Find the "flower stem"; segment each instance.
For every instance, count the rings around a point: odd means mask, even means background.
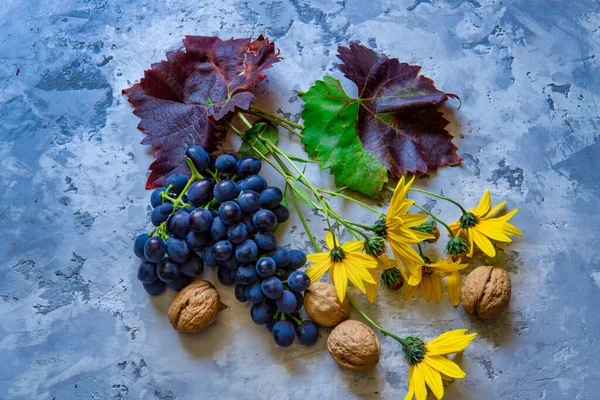
[[[310,230],[308,226],[304,216],[300,208],[295,194],[293,190],[290,190],[290,194],[292,201],[300,219],[302,224],[312,243],[314,247],[316,252],[320,252],[320,249],[318,244],[314,236]]]
[[[279,119],[275,119],[269,116],[261,114],[257,112],[250,111],[246,111],[246,113],[265,119],[287,130],[302,139],[303,135],[292,128],[288,125],[284,123],[280,120]]]
[[[454,200],[444,196],[428,191],[422,189],[414,188],[409,188],[408,190],[410,191],[422,193],[450,202],[454,204],[459,207],[463,214],[467,214],[467,212],[463,206],[461,204]]]
[[[455,236],[451,229],[447,224],[432,213],[428,210],[421,206],[415,203],[414,202],[413,206],[419,209],[428,215],[433,219],[443,225],[447,230],[450,236],[451,237],[455,237]]]
[[[384,214],[378,210],[375,209],[369,206],[358,200],[340,193],[332,191],[322,189],[318,189],[319,192],[324,193],[335,196],[340,197],[353,202],[379,215],[379,216],[383,216]]]
[[[392,338],[399,342],[403,347],[408,346],[408,344],[401,338],[393,334],[382,327],[378,324],[372,319],[362,310],[358,306],[351,297],[351,296],[347,294],[348,299],[351,305],[361,314],[363,318],[384,335]]]
[[[282,117],[277,114],[269,112],[270,111],[263,110],[254,106],[251,106],[250,110],[260,114],[262,114],[278,120],[292,127],[302,130],[304,129],[304,126],[302,125],[289,120]]]

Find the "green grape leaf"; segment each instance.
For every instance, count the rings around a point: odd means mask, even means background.
[[[269,151],[259,139],[258,136],[269,141],[275,145],[277,144],[278,138],[278,127],[270,121],[264,120],[259,120],[250,128],[245,131],[242,137],[242,143],[238,151],[241,156],[245,155],[258,157],[263,156],[269,153]]]
[[[305,123],[302,141],[309,156],[314,157],[322,169],[330,168],[337,186],[343,186],[371,197],[379,197],[384,184],[388,180],[387,169],[384,164],[368,151],[363,149],[356,130],[356,124],[359,105],[358,101],[347,96],[339,81],[329,76],[325,76],[323,80],[319,80],[301,97],[305,103],[302,113],[302,117]]]

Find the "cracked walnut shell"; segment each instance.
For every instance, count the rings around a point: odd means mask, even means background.
[[[180,291],[172,301],[168,311],[168,317],[175,330],[188,333],[195,333],[202,330],[214,322],[221,308],[220,296],[210,281],[198,280],[191,283]]]
[[[505,270],[491,266],[480,266],[467,275],[460,292],[461,301],[465,310],[470,314],[482,318],[493,318],[507,307],[511,297],[511,283],[509,275]]]
[[[355,320],[347,320],[338,325],[331,333],[327,342],[327,348],[332,358],[341,366],[354,370],[368,370],[373,368],[378,364],[380,357],[380,343],[374,331],[363,323]]]
[[[331,284],[324,282],[315,282],[305,291],[304,298],[304,308],[311,319],[317,324],[326,327],[331,327],[335,326],[341,322],[348,319],[350,310],[348,300],[346,297],[343,303],[340,303],[335,287]]]

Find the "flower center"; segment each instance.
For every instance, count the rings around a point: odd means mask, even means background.
[[[330,256],[331,260],[335,262],[339,262],[343,260],[344,259],[346,255],[344,251],[341,247],[334,247],[330,252]]]
[[[446,253],[449,255],[459,255],[466,254],[468,250],[468,243],[464,239],[457,237],[452,237],[449,241],[446,247]]]
[[[378,257],[385,252],[385,242],[383,237],[375,235],[375,236],[367,238],[364,242],[364,249],[365,253],[374,257]]]
[[[385,217],[381,217],[373,226],[373,232],[378,236],[382,237],[386,237],[387,236],[387,232],[386,221]]]
[[[427,277],[431,276],[433,272],[433,268],[432,268],[428,266],[423,266],[422,269],[422,275],[423,277]]]
[[[459,218],[460,227],[464,229],[468,229],[476,225],[478,225],[477,224],[479,220],[477,216],[470,212],[466,213],[468,214],[464,214]]]

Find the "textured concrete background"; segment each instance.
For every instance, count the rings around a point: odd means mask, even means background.
[[[170,327],[166,313],[172,293],[150,300],[135,277],[137,262],[131,250],[133,238],[149,226],[148,193],[143,190],[150,157],[128,102],[119,94],[167,51],[178,47],[184,34],[254,37],[263,33],[274,39],[285,59],[269,71],[262,104],[298,117],[301,105],[293,90],[305,89],[326,72],[341,77],[334,67],[336,46],[354,40],[421,66],[442,90],[459,94],[463,101],[461,110],[446,109],[464,165],[441,170],[417,183],[475,206],[485,187],[492,190],[495,202],[505,199],[522,208],[513,221],[526,235],[508,246],[501,245],[497,259],[476,261],[503,266],[512,274],[513,298],[509,310],[493,321],[481,322],[450,306],[446,296],[440,304],[424,302],[419,296],[406,304],[396,292],[383,291],[376,305],[366,307],[373,317],[399,334],[417,333],[427,340],[450,328],[467,327],[481,334],[458,360],[469,376],[447,388],[447,398],[478,399],[593,399],[599,391],[600,273],[598,242],[598,196],[600,188],[598,124],[600,8],[593,1],[388,0],[249,1],[71,0],[2,0],[0,14],[0,399],[150,399],[233,398],[290,399],[403,398],[407,385],[407,371],[398,344],[382,337],[382,360],[375,371],[357,373],[340,370],[325,351],[326,330],[315,347],[276,348],[265,329],[251,323],[246,305],[237,304],[230,289],[216,285],[229,308],[221,313],[215,325],[197,336],[179,335]],[[291,220],[284,240],[299,248],[310,249],[296,219]],[[457,217],[455,208],[420,196],[430,209],[452,220]],[[314,168],[309,172],[319,185],[331,185],[330,175]],[[336,205],[368,223],[371,217],[341,203]],[[298,143],[282,138],[283,147],[300,152]],[[312,228],[321,228],[316,217]]]

